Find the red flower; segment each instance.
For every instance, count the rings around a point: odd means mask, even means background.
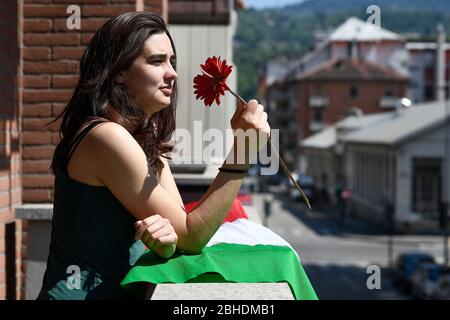
[[[225,90],[229,90],[229,89],[226,83],[226,79],[232,70],[232,66],[227,65],[226,60],[222,61],[214,56],[207,59],[205,63],[201,65],[204,74],[198,75],[194,78],[194,86],[196,97],[196,99],[204,99],[205,106],[211,106],[214,101],[220,106],[220,95],[225,95]]]

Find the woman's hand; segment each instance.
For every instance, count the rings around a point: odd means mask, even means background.
[[[268,115],[264,110],[264,106],[258,103],[258,101],[253,99],[249,101],[246,106],[239,100],[238,106],[230,122],[230,124],[234,132],[235,139],[235,143],[234,147],[238,150],[238,154],[245,151],[245,154],[249,155],[249,159],[256,159],[256,153],[266,145],[271,129],[268,123]],[[256,141],[250,139],[250,143],[242,143],[248,139],[242,139],[241,135],[247,135],[250,137],[256,137]],[[250,132],[246,131],[250,129]]]
[[[135,226],[136,231],[135,238],[137,240],[141,240],[145,246],[162,257],[164,258],[168,258],[174,254],[178,238],[169,220],[164,218],[157,214],[142,220],[136,221]]]

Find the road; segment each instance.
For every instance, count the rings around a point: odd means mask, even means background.
[[[252,194],[252,199],[261,215],[261,219],[267,226],[286,240],[292,245],[299,255],[303,266],[317,294],[320,299],[409,299],[409,297],[396,289],[391,283],[388,254],[388,236],[381,230],[353,218],[348,218],[344,227],[340,228],[338,221],[330,213],[326,213],[318,207],[309,212],[306,206],[299,202],[292,201],[282,194],[275,191],[268,193],[258,193]],[[442,262],[443,250],[442,237],[437,236],[403,235],[396,235],[393,239],[393,251],[395,256],[404,251],[423,251],[433,254],[438,262]],[[367,280],[374,273],[366,268],[371,265],[380,267],[380,288],[368,289]],[[264,214],[264,202],[266,198],[271,204],[271,213],[267,218]]]

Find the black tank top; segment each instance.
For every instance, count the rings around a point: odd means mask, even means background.
[[[72,151],[55,171],[54,198],[51,239],[46,269],[41,290],[38,299],[58,299],[71,300],[140,298],[134,293],[122,288],[120,282],[144,251],[143,242],[134,240],[136,218],[119,202],[106,186],[94,186],[83,183],[70,178],[67,169],[68,162],[75,149],[86,134],[94,127],[103,121],[96,121],[85,127],[72,143]]]

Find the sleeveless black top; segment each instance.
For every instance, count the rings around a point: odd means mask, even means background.
[[[121,287],[120,282],[144,251],[143,243],[134,239],[135,232],[134,225],[136,219],[115,197],[106,186],[98,186],[88,185],[70,178],[67,169],[68,162],[76,147],[91,128],[104,121],[97,121],[88,125],[73,142],[72,151],[59,168],[55,169],[54,198],[51,239],[46,269],[41,290],[38,299],[86,300],[91,299],[117,299],[142,298],[134,293]]]

